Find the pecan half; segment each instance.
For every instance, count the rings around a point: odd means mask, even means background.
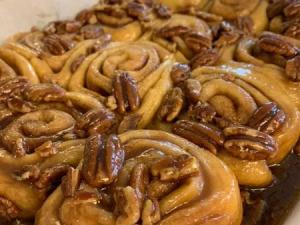
[[[190,64],[190,65],[193,70],[197,68],[197,67],[204,66],[211,66],[216,64],[220,56],[219,50],[215,48],[213,49],[205,49],[201,51],[201,52],[197,54],[191,59]]]
[[[45,46],[51,54],[56,55],[62,55],[67,51],[73,48],[74,46],[74,42],[71,40],[67,39],[55,34],[47,36],[43,39]]]
[[[118,128],[118,133],[120,134],[130,130],[134,130],[137,129],[139,121],[141,120],[142,116],[138,114],[131,114],[129,115],[124,117],[120,124]]]
[[[286,36],[292,37],[293,38],[300,39],[300,24],[298,23],[292,23],[287,25],[289,26],[285,29],[284,34]]]
[[[0,102],[6,102],[11,97],[17,96],[18,97],[22,95],[24,90],[29,86],[29,85],[28,81],[24,78],[20,77],[14,77],[16,78],[7,79],[0,81]]]
[[[153,163],[152,164],[150,168],[151,173],[154,177],[158,177],[161,181],[168,182],[173,181],[177,181],[191,177],[199,174],[200,170],[200,166],[196,158],[192,156],[186,155],[181,155],[177,156],[166,156],[158,160]]]
[[[73,33],[77,33],[80,29],[82,25],[79,21],[73,20],[75,21],[70,20],[72,21],[60,21],[54,22],[55,24],[56,32],[54,33],[60,34]]]
[[[78,21],[82,23],[80,24],[85,24],[89,23],[90,19],[93,17],[94,13],[94,11],[92,10],[87,9],[83,10],[77,14],[76,19]]]
[[[184,91],[185,95],[189,101],[189,102],[193,104],[198,102],[200,97],[201,91],[201,85],[199,81],[195,79],[187,79],[184,83]]]
[[[121,188],[117,188],[114,196],[116,204],[116,211],[118,215],[116,222],[116,224],[136,224],[140,218],[140,214],[141,205],[137,195],[135,191],[132,187],[128,186],[129,187]]]
[[[217,48],[221,48],[235,43],[239,40],[241,36],[240,32],[239,32],[235,30],[228,30],[230,31],[225,31],[221,32],[221,33],[218,39],[214,42],[214,46]]]
[[[224,143],[224,147],[227,151],[233,155],[242,159],[253,160],[264,160],[270,157],[273,153],[277,151],[277,145],[273,137],[265,133],[261,132],[257,130],[242,126],[232,126],[224,129],[224,134],[226,138]]]
[[[267,33],[269,34],[263,34],[259,39],[258,44],[260,48],[264,51],[268,53],[278,54],[287,57],[292,57],[298,54],[298,50],[294,45],[280,37],[279,35],[275,35],[271,34]]]
[[[154,178],[147,187],[147,195],[152,199],[157,199],[159,200],[173,191],[178,187],[178,182],[176,181],[172,181],[168,182],[162,181],[157,178]]]
[[[104,33],[104,32],[103,28],[98,24],[91,25],[93,24],[89,25],[87,25],[81,28],[80,33],[83,35],[84,39],[96,39],[103,35]]]
[[[65,177],[63,177],[61,185],[61,187],[65,197],[74,197],[75,193],[77,190],[79,186],[80,180],[80,171],[77,169],[73,169],[75,168],[70,167]]]
[[[20,179],[23,181],[24,180],[29,181],[33,183],[34,182],[39,178],[41,170],[40,169],[37,165],[32,165],[28,166],[24,166],[24,167],[21,172],[23,173],[20,175]]]
[[[149,9],[145,4],[143,4],[136,2],[129,2],[127,6],[127,12],[129,16],[136,18],[139,20],[144,21],[148,19]]]
[[[94,53],[98,52],[108,45],[111,41],[112,39],[111,35],[107,34],[102,34],[104,35],[101,35],[98,39],[92,46],[88,47],[86,51],[86,55],[94,54]]]
[[[46,158],[47,158],[56,154],[57,154],[58,150],[54,143],[51,141],[47,141],[41,145],[33,150],[36,152],[41,156],[39,157]]]
[[[218,146],[222,146],[224,142],[224,138],[221,131],[217,128],[209,124],[201,122],[195,122],[184,120],[180,120],[175,123],[172,130],[176,134],[206,149],[215,154],[217,153],[217,150]]]
[[[0,219],[3,218],[7,222],[11,221],[17,217],[20,212],[20,209],[11,201],[3,197],[0,197]]]
[[[7,104],[8,108],[14,112],[24,113],[28,113],[34,110],[35,110],[36,107],[31,103],[26,101],[20,97],[14,96],[12,97],[11,97],[7,100]]]
[[[80,130],[87,131],[89,135],[96,134],[108,134],[114,132],[116,128],[117,123],[117,119],[115,114],[105,108],[101,108],[97,109],[93,109],[84,114],[77,122],[77,128]]]
[[[159,111],[158,116],[161,120],[166,120],[164,121],[170,122],[174,120],[180,113],[183,107],[184,100],[184,96],[182,90],[178,87],[176,87],[172,89],[167,93],[162,102],[161,107]]]
[[[15,116],[14,112],[8,108],[5,104],[1,104],[0,102],[0,127],[1,131],[3,129],[13,121]]]
[[[124,8],[117,5],[116,6],[112,5],[104,5],[106,6],[102,7],[96,11],[96,17],[98,21],[102,24],[116,27],[128,24],[130,22],[134,20],[128,16],[128,14]]]
[[[289,4],[289,5],[285,7],[283,11],[285,16],[290,18],[299,16],[300,14],[300,2],[298,1],[293,1],[293,2]]]
[[[145,165],[140,163],[141,164],[137,164],[133,169],[130,179],[130,185],[135,191],[137,195],[141,202],[143,203],[146,192],[147,187],[149,183],[149,173],[148,169]]]
[[[59,86],[55,84],[46,83],[42,83],[44,84],[31,85],[25,90],[24,95],[27,100],[35,102],[65,102],[67,101],[66,92],[64,89]]]
[[[285,70],[286,72],[287,77],[291,80],[296,82],[300,82],[300,56],[297,56],[287,61]]]
[[[117,101],[118,107],[119,112],[123,114],[129,111],[134,111],[138,109],[141,103],[140,101],[140,97],[138,91],[138,86],[136,82],[129,74],[125,72],[120,72],[122,73],[117,74],[113,84],[113,89],[114,95]]]
[[[199,102],[195,105],[191,105],[189,108],[188,114],[191,119],[200,121],[205,123],[209,123],[212,122],[216,115],[216,111],[212,106],[207,103],[203,103]]]
[[[74,60],[71,65],[70,68],[71,72],[74,73],[75,73],[77,69],[78,69],[85,59],[86,57],[85,55],[81,55],[79,56],[75,59]]]
[[[94,187],[101,187],[108,184],[112,183],[116,178],[119,173],[124,161],[125,154],[120,142],[119,138],[115,135],[110,135],[106,140],[100,135],[94,135],[88,138],[84,152],[84,157],[82,173],[83,177],[88,184]]]
[[[251,17],[247,16],[243,16],[241,17],[237,17],[237,20],[236,18],[235,24],[238,29],[242,31],[246,34],[251,34],[253,32],[254,24],[254,23]]]
[[[278,1],[273,1],[272,3],[268,5],[267,10],[267,14],[268,18],[273,18],[281,14],[286,6],[289,4],[290,0],[276,0]]]
[[[143,225],[152,225],[156,223],[161,220],[161,215],[159,206],[159,202],[157,200],[153,199],[154,200],[147,199],[144,204],[142,212],[142,217]]]
[[[177,63],[172,68],[171,74],[171,78],[175,86],[180,84],[189,78],[190,78],[191,74],[191,69],[187,64],[183,64]]]
[[[172,14],[171,10],[170,9],[170,8],[165,5],[161,4],[156,4],[154,7],[155,12],[159,18],[161,18],[166,19],[171,18]]]
[[[173,27],[166,26],[157,31],[157,35],[163,38],[169,39],[174,37],[177,36],[181,36],[185,34],[191,30],[189,28],[184,26],[179,25],[177,26],[171,26]]]
[[[283,124],[284,123],[286,118],[285,114],[274,102],[270,102],[270,103],[263,104],[260,108],[259,107],[250,119],[248,123],[248,126],[268,134],[272,134],[278,130]]]
[[[67,165],[57,165],[50,168],[45,169],[40,172],[38,180],[34,182],[35,186],[40,189],[44,189],[45,188],[50,187],[51,183],[56,181],[61,178],[61,177],[67,173],[69,166]]]
[[[197,53],[201,52],[202,50],[211,48],[212,46],[212,42],[211,38],[208,37],[200,33],[196,32],[190,32],[186,34],[184,38],[186,45],[192,50]]]

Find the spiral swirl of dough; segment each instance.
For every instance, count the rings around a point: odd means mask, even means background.
[[[156,219],[155,222],[150,222],[143,217],[143,224],[176,224],[180,223],[187,224],[240,224],[242,212],[240,196],[236,180],[231,171],[218,159],[210,153],[203,150],[186,140],[174,135],[161,131],[139,130],[130,131],[119,136],[125,150],[126,160],[118,178],[116,182],[117,188],[126,187],[123,189],[129,195],[132,188],[126,186],[129,181],[128,179],[134,168],[142,163],[146,167],[160,158],[184,155],[192,158],[197,165],[199,163],[200,174],[184,179],[182,184],[168,193],[164,194],[160,193],[161,196],[158,202],[158,206],[160,213],[160,219]],[[60,188],[59,188],[49,197],[40,210],[36,218],[36,225],[53,225],[59,222],[67,224],[78,224],[83,223],[88,225],[113,224],[117,223],[124,224],[131,224],[139,219],[139,212],[135,210],[125,216],[125,220],[119,218],[111,211],[101,205],[101,200],[98,204],[94,197],[95,190],[87,187],[84,184],[79,190],[84,195],[72,198],[65,198]],[[117,207],[123,207],[129,210],[139,206],[131,200],[127,204]],[[90,218],[102,218],[100,220]],[[145,201],[149,203],[150,199]]]

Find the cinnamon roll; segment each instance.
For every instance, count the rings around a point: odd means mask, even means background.
[[[80,41],[76,40],[76,36],[68,34],[45,34],[37,30],[36,32],[28,33],[16,36],[12,40],[7,42],[0,50],[3,54],[0,55],[3,60],[7,59],[10,55],[10,60],[18,63],[18,59],[24,59],[19,64],[20,69],[25,68],[30,68],[31,73],[25,73],[30,80],[36,83],[39,81],[44,83],[46,82],[55,83],[63,87],[67,86],[68,82],[72,75],[78,68],[85,57],[99,50],[103,47],[110,41],[110,37],[102,32],[99,38]],[[31,74],[35,74],[36,81],[33,79]]]
[[[175,57],[178,62],[189,64],[193,69],[199,66],[212,65],[218,65],[233,59],[236,46],[241,37],[250,35],[256,32],[255,25],[250,17],[240,17],[234,20],[224,21],[222,17],[209,13],[192,9],[183,11],[179,14],[173,14],[168,18],[157,18],[148,23],[144,23],[148,30],[143,36],[142,39],[150,40],[175,53]]]
[[[253,29],[255,33],[259,33],[267,28],[269,23],[269,19],[267,15],[267,9],[269,5],[268,0],[256,0],[249,2],[245,1],[233,0],[214,0],[212,1],[202,0],[180,1],[160,0],[158,1],[167,5],[171,8],[176,12],[180,12],[185,11],[189,9],[193,9],[194,10],[199,11],[198,16],[199,14],[203,15],[203,12],[209,12],[216,15],[220,16],[226,20],[235,20],[248,17],[252,20],[254,25]]]
[[[9,223],[18,219],[32,219],[48,195],[53,189],[56,183],[67,171],[69,167],[74,166],[76,167],[83,156],[84,145],[86,137],[91,134],[104,134],[112,132],[116,129],[117,118],[114,114],[106,109],[100,102],[93,98],[80,93],[72,92],[67,92],[59,86],[52,84],[33,84],[21,77],[6,78],[2,78],[0,85],[1,95],[0,102],[0,120],[1,124],[0,131],[0,140],[1,144],[0,155],[0,178],[1,182],[0,193],[0,220],[4,223]]]
[[[222,146],[230,154],[243,160],[241,163],[234,162],[222,153],[219,156],[229,163],[234,171],[238,170],[236,174],[241,184],[250,185],[264,185],[270,182],[271,178],[267,166],[264,166],[265,162],[260,160],[267,160],[270,164],[280,162],[291,150],[297,141],[299,134],[299,129],[297,125],[299,121],[299,113],[295,104],[291,101],[283,86],[272,78],[273,74],[265,73],[263,68],[258,67],[246,64],[232,62],[218,67],[200,67],[193,71],[192,77],[201,82],[201,91],[197,97],[200,102],[190,108],[190,115],[196,120],[204,122],[204,128],[196,128],[200,125],[192,125],[193,129],[198,130],[212,139],[216,146]],[[261,175],[249,176],[254,170]],[[184,128],[186,124],[179,124],[178,129]],[[221,128],[224,131],[216,137]],[[208,123],[214,123],[215,127],[211,127]],[[265,176],[265,182],[259,179]],[[188,125],[188,129],[191,129],[191,125]],[[209,104],[206,107],[203,103]],[[239,169],[237,165],[242,165]]]
[[[285,90],[290,97],[297,105],[299,108],[299,94],[297,90],[299,87],[299,67],[298,63],[300,42],[296,39],[290,37],[277,34],[270,32],[264,32],[257,38],[252,38],[246,37],[241,40],[238,45],[235,54],[235,59],[242,62],[249,63],[253,64],[264,68],[262,70],[264,74],[272,74],[272,80],[276,80],[280,85],[284,86]]]
[[[0,48],[0,65],[1,77],[15,77],[18,75],[22,76],[28,79],[33,83],[39,83],[39,78],[33,67],[29,61],[24,57],[9,49]]]
[[[77,169],[71,169],[63,180],[62,184],[46,201],[36,216],[35,225],[50,225],[60,223],[73,225],[78,224],[133,224],[137,223],[150,224],[240,224],[242,212],[240,196],[236,180],[232,173],[221,161],[211,154],[196,146],[186,140],[174,135],[160,131],[138,130],[124,133],[119,136],[112,135],[107,138],[97,135],[91,136],[87,141],[85,149],[83,164]]]
[[[130,43],[113,43],[102,51],[94,54],[86,58],[78,70],[72,77],[68,86],[69,90],[85,93],[95,97],[106,104],[110,109],[118,111],[120,114],[125,116],[120,130],[127,130],[134,117],[134,127],[141,128],[145,127],[151,120],[158,108],[161,100],[168,90],[172,85],[170,76],[170,72],[173,62],[172,55],[167,51],[154,43],[143,41]]]

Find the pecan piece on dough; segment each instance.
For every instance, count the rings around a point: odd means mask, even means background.
[[[197,54],[191,59],[190,64],[190,65],[192,69],[196,69],[197,67],[204,66],[211,66],[217,63],[218,60],[220,56],[219,50],[215,48],[213,49],[205,49],[199,53]]]
[[[22,96],[24,91],[29,85],[28,80],[22,77],[14,77],[16,78],[5,79],[0,81],[0,102],[2,102],[6,103],[9,98],[14,97],[20,97]]]
[[[300,55],[297,56],[287,61],[285,71],[286,71],[286,75],[289,79],[293,81],[298,82],[300,81]]]
[[[119,139],[116,135],[110,135],[106,140],[102,135],[97,134],[89,137],[86,144],[84,152],[84,156],[82,172],[83,177],[88,184],[94,187],[101,187],[105,185],[111,184],[117,177],[123,165],[125,153]]]
[[[140,163],[134,167],[130,177],[130,186],[135,189],[135,191],[139,199],[143,202],[145,197],[147,187],[149,183],[149,172],[148,168],[144,164]]]
[[[288,21],[286,29],[284,31],[284,35],[290,37],[294,38],[299,40],[300,38],[300,26],[299,22],[295,23],[289,23]]]
[[[170,8],[165,5],[161,4],[156,4],[154,7],[155,12],[159,18],[167,19],[171,18],[172,14],[172,13],[170,9]]]
[[[161,219],[161,215],[159,206],[159,202],[157,200],[153,199],[152,200],[148,199],[144,202],[142,213],[142,220],[144,225],[151,225],[156,223]]]
[[[212,46],[212,42],[211,38],[210,38],[203,34],[196,32],[188,32],[184,37],[185,42],[188,47],[192,50],[197,53],[200,53],[202,50],[211,48]]]
[[[77,122],[77,128],[80,130],[87,131],[89,135],[96,134],[108,134],[114,132],[116,128],[117,123],[117,119],[115,114],[107,109],[105,108],[100,108],[98,109],[93,109],[85,113]]]
[[[194,104],[198,102],[200,97],[201,91],[201,84],[198,80],[194,79],[187,79],[184,83],[184,91],[185,95],[189,101],[190,103]]]
[[[129,16],[136,18],[139,20],[144,21],[148,19],[149,9],[145,4],[143,4],[136,2],[129,2],[127,6],[127,12]]]
[[[43,84],[31,85],[26,89],[24,94],[26,99],[29,101],[38,102],[67,102],[66,91],[58,85],[54,84],[46,83],[41,83]]]
[[[224,147],[227,151],[233,155],[242,159],[253,160],[264,160],[270,157],[274,153],[278,150],[277,144],[272,136],[257,130],[248,127],[242,126],[232,126],[224,129],[224,133],[225,137]]]
[[[253,31],[254,23],[251,17],[247,16],[241,16],[236,19],[235,24],[238,29],[242,31],[246,34],[251,34]]]
[[[43,41],[45,45],[45,46],[51,54],[56,55],[62,55],[66,52],[74,47],[74,43],[73,41],[58,35],[54,34],[53,35],[49,35],[44,38]]]
[[[49,168],[47,168],[45,169],[40,172],[39,177],[34,183],[37,188],[42,189],[49,187],[50,187],[51,183],[58,180],[59,179],[68,172],[69,165],[57,165]]]
[[[281,55],[285,57],[293,57],[297,55],[298,51],[298,50],[294,45],[287,41],[285,39],[278,35],[267,33],[268,34],[264,34],[259,38],[258,45],[262,50],[268,53]]]
[[[171,26],[166,26],[157,31],[157,35],[160,37],[168,39],[170,39],[176,36],[181,36],[189,32],[190,30],[189,28],[181,25],[177,25],[179,26],[175,26],[169,27]]]
[[[135,191],[132,187],[128,186],[129,187],[121,188],[117,188],[114,195],[115,200],[116,204],[116,211],[118,215],[116,222],[116,224],[136,224],[140,218],[141,214],[140,212],[141,208],[141,203]]]
[[[183,155],[173,156],[166,156],[152,163],[150,169],[152,176],[157,177],[162,181],[165,182],[179,181],[199,174],[200,170],[200,167],[198,162],[196,158],[192,156],[181,154]]]
[[[224,142],[224,138],[221,131],[216,127],[207,123],[199,122],[195,122],[184,120],[180,120],[175,123],[172,129],[174,133],[198,145],[199,146],[204,148],[215,154],[217,153],[218,146],[222,146]]]
[[[172,89],[167,93],[162,102],[161,107],[158,113],[158,117],[162,120],[169,122],[173,121],[180,113],[183,107],[184,100],[184,96],[182,90],[178,87],[176,87]]]
[[[63,177],[61,185],[61,187],[65,197],[74,197],[75,194],[79,186],[80,180],[80,173],[79,169],[75,169],[71,167],[67,169],[69,170],[68,171],[65,177]]]
[[[126,116],[125,116],[119,125],[118,129],[118,133],[120,134],[130,130],[134,130],[138,128],[138,124],[140,121],[142,117],[140,114],[130,114]]]
[[[292,2],[285,7],[283,11],[285,16],[289,18],[291,18],[298,17],[300,14],[300,2],[298,1],[294,1]]]
[[[128,73],[124,72],[120,72],[115,78],[113,85],[113,89],[114,95],[116,99],[118,107],[118,111],[123,114],[129,111],[134,111],[138,109],[141,103],[140,97],[138,91],[138,87],[137,83]]]
[[[278,130],[283,124],[285,121],[286,117],[284,112],[273,102],[269,102],[264,104],[254,112],[253,116],[249,119],[248,126],[268,134],[272,134]]]
[[[17,218],[18,214],[20,213],[20,209],[11,201],[3,197],[0,197],[0,222],[2,218],[3,220],[4,218],[5,222],[9,222],[16,218]]]
[[[203,103],[199,102],[195,105],[191,105],[189,108],[188,114],[191,119],[199,121],[206,123],[208,123],[212,122],[216,115],[217,114],[215,108],[210,105],[207,103]]]
[[[181,84],[183,82],[189,78],[190,78],[191,74],[191,69],[188,64],[184,64],[176,63],[172,68],[171,74],[171,78],[173,82],[176,86]]]
[[[93,24],[89,24],[91,25],[87,25],[81,28],[80,33],[83,35],[84,39],[96,39],[100,37],[104,34],[104,32],[103,28],[99,25]]]

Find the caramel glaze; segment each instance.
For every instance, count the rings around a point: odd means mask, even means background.
[[[249,191],[251,198],[256,202],[252,205],[245,205],[244,220],[242,225],[280,225],[284,223],[298,201],[300,197],[300,156],[295,154],[291,154],[281,163],[281,165],[271,167],[274,177],[274,182],[271,186],[264,189],[248,189],[244,187],[243,189]]]

